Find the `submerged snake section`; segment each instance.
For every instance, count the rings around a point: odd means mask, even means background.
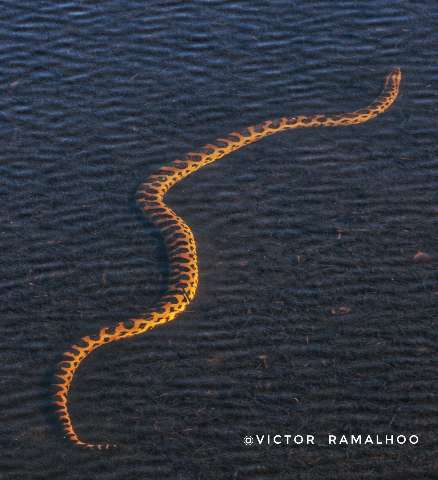
[[[348,126],[366,122],[385,112],[394,102],[398,96],[401,77],[401,70],[397,67],[386,77],[383,91],[379,97],[367,107],[351,112],[331,115],[317,114],[309,116],[283,117],[277,120],[270,120],[255,126],[251,126],[239,132],[233,132],[225,138],[219,138],[212,144],[208,144],[196,152],[191,152],[181,159],[177,159],[155,172],[138,189],[138,203],[147,217],[161,233],[167,251],[170,268],[167,290],[158,303],[142,315],[111,327],[104,327],[94,337],[86,336],[64,353],[64,360],[60,362],[55,396],[58,416],[67,438],[77,445],[91,449],[108,449],[116,445],[105,443],[89,443],[81,439],[73,426],[68,407],[68,394],[78,367],[91,352],[106,344],[144,333],[158,326],[169,322],[184,311],[195,296],[198,284],[198,267],[195,238],[190,228],[164,201],[165,194],[169,189],[189,175],[203,167],[239,149],[264,138],[290,129],[324,127]]]

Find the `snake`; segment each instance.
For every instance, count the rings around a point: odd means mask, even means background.
[[[185,310],[195,297],[199,281],[197,253],[195,238],[191,228],[164,201],[166,192],[189,175],[231,153],[266,137],[291,129],[346,126],[365,123],[388,110],[395,101],[399,93],[401,78],[401,70],[397,66],[385,78],[384,87],[377,99],[366,107],[348,113],[330,114],[317,114],[305,116],[283,117],[276,120],[271,120],[233,132],[224,138],[219,138],[213,143],[206,145],[195,152],[189,152],[183,157],[163,166],[149,176],[145,182],[140,185],[137,192],[137,202],[147,218],[160,232],[166,249],[169,265],[168,284],[166,290],[157,303],[137,318],[133,318],[110,327],[102,327],[95,336],[85,336],[64,353],[63,360],[58,364],[54,404],[66,438],[78,446],[90,449],[109,449],[117,445],[109,443],[91,443],[80,438],[73,425],[69,410],[68,395],[76,372],[81,363],[96,349],[107,344],[147,332],[173,320]]]

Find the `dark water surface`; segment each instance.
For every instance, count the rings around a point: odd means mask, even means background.
[[[1,1],[0,17],[1,135],[0,186],[1,307],[0,374],[0,479],[38,479],[395,479],[432,478],[438,470],[437,249],[438,5],[432,1],[164,1],[20,1]],[[135,190],[153,169],[231,131],[282,115],[346,111],[366,105],[380,92],[385,74],[398,64],[404,72],[401,94],[393,109],[370,123],[354,127],[296,131],[275,136],[245,148],[190,177],[170,191],[167,202],[193,227],[198,244],[202,282],[196,300],[179,320],[146,335],[97,350],[80,368],[71,393],[71,414],[80,435],[90,441],[110,441],[126,446],[114,452],[82,452],[64,440],[50,403],[56,365],[69,345],[105,326],[136,316],[154,304],[165,287],[167,267],[159,234],[144,220],[135,203]],[[418,434],[419,446],[327,447],[327,433]],[[244,446],[244,435],[315,433],[319,446]]]

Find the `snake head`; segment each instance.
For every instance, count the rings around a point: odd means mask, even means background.
[[[392,89],[398,90],[401,80],[402,73],[401,75],[401,70],[399,67],[395,67],[387,76],[385,82],[385,87],[388,87]]]

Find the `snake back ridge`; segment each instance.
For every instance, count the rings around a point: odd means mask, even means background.
[[[289,129],[344,126],[365,123],[386,111],[394,102],[398,96],[401,77],[401,70],[396,68],[386,77],[383,91],[379,97],[367,107],[352,112],[329,115],[319,114],[308,116],[284,117],[248,127],[240,132],[233,132],[226,137],[217,139],[214,143],[206,145],[197,152],[189,152],[184,158],[175,160],[152,174],[138,189],[137,201],[147,217],[159,230],[165,243],[169,261],[169,270],[168,288],[157,304],[140,316],[118,324],[112,327],[103,327],[94,337],[86,336],[64,353],[64,360],[60,362],[57,376],[59,380],[56,385],[55,402],[58,416],[67,438],[77,445],[88,448],[107,449],[115,445],[107,443],[90,443],[80,438],[73,426],[68,407],[68,394],[76,371],[83,360],[92,352],[102,345],[144,333],[158,326],[169,322],[184,311],[195,296],[198,284],[198,267],[195,238],[190,228],[164,201],[165,194],[174,185],[201,168],[245,146],[269,136]]]

